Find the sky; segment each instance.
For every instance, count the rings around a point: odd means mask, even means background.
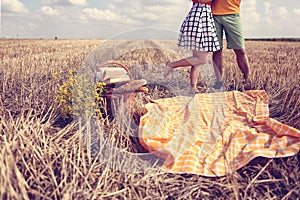
[[[180,26],[191,7],[191,1],[187,0],[80,0],[1,0],[1,37],[10,38],[50,38],[81,39],[104,39],[117,37],[124,38],[137,38],[154,39],[158,38],[167,39],[173,39],[177,38]],[[246,38],[300,38],[300,0],[242,0],[241,9],[241,15],[243,26],[244,34]]]

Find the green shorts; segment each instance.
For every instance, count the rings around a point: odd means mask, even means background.
[[[242,27],[241,20],[239,14],[230,14],[226,15],[214,15],[214,22],[216,27],[217,35],[220,45],[221,48],[223,48],[223,43],[222,45],[223,37],[223,32],[224,30],[226,39],[227,43],[227,48],[230,49],[245,49],[245,45]]]

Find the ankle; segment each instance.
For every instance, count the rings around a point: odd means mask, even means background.
[[[245,81],[248,81],[249,75],[248,73],[244,73],[244,77],[243,75]]]
[[[193,87],[191,88],[194,93],[200,93],[199,89],[197,87]]]

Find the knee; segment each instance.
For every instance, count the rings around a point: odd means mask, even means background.
[[[238,49],[234,50],[234,51],[237,57],[241,57],[246,56],[246,52],[245,49]]]
[[[199,58],[199,61],[201,65],[206,64],[208,62],[208,58],[206,57],[202,57],[204,58]]]
[[[196,67],[200,65],[206,64],[208,61],[208,56],[196,56],[197,60],[198,58],[197,66],[194,67]]]
[[[194,51],[193,52],[193,57],[197,59],[197,64],[195,65],[202,65],[207,63],[208,61],[208,52]]]

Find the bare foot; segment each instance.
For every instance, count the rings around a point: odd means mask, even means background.
[[[200,92],[197,87],[192,87],[192,89],[195,94],[200,93]]]
[[[168,73],[172,72],[173,68],[169,66],[170,62],[168,61],[165,66],[164,76],[165,78],[170,74]]]

